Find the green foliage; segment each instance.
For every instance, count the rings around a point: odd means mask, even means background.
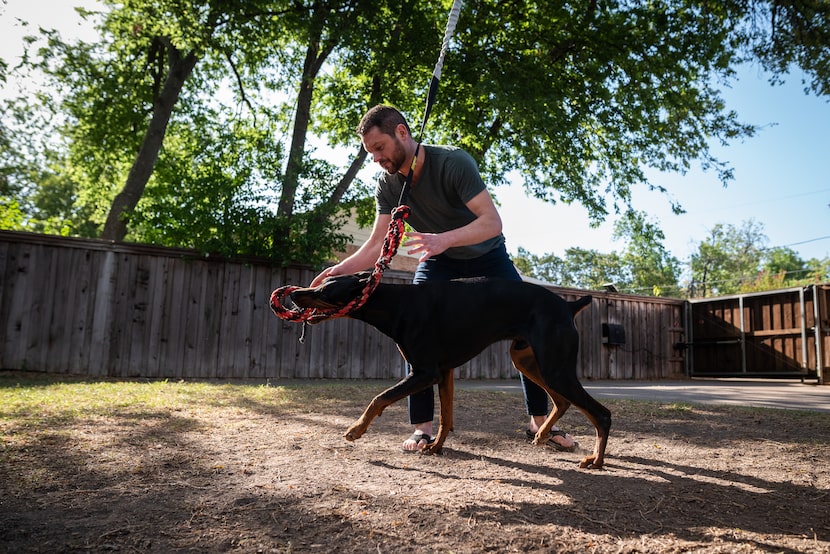
[[[24,218],[24,214],[18,202],[12,198],[5,196],[0,196],[0,229],[9,230],[17,230],[22,228]]]
[[[14,167],[14,194],[26,198],[26,229],[96,236],[111,209],[113,198],[141,159],[135,155],[151,131],[151,117],[157,103],[163,100],[167,56],[175,51],[198,53],[201,63],[184,84],[164,133],[164,146],[152,162],[154,171],[135,208],[123,214],[128,218],[128,240],[196,249],[221,255],[266,256],[281,262],[321,263],[344,246],[345,237],[337,231],[337,213],[323,221],[313,210],[327,190],[315,189],[317,181],[332,182],[330,166],[323,176],[313,162],[303,168],[304,185],[298,191],[304,212],[287,225],[289,242],[276,250],[275,229],[280,227],[275,198],[281,185],[288,109],[284,102],[271,103],[290,83],[291,68],[303,61],[284,49],[288,27],[302,24],[284,14],[298,6],[279,2],[205,2],[194,10],[171,0],[108,2],[110,9],[102,14],[85,13],[99,20],[99,42],[67,44],[52,30],[44,34],[45,44],[24,68],[45,75],[52,87],[39,94],[35,103],[23,98],[15,106],[22,121],[36,121],[32,114],[61,113],[59,120],[48,118],[15,145],[22,160],[38,149],[39,161],[28,168]],[[33,170],[47,166],[46,160],[58,155],[39,144],[54,136],[62,137],[58,173],[33,175]],[[61,203],[68,203],[86,218],[84,227],[59,216],[67,210]],[[38,202],[51,214],[51,220],[38,217]],[[20,107],[35,106],[27,114]],[[317,202],[306,200],[315,193]]]
[[[584,289],[600,290],[605,283],[613,283],[620,292],[657,296],[681,297],[705,297],[765,291],[827,282],[830,278],[830,258],[803,261],[793,249],[785,247],[766,248],[767,238],[760,223],[753,220],[744,221],[740,226],[722,223],[715,225],[690,258],[688,288],[680,287],[681,262],[667,251],[662,244],[665,237],[657,225],[640,212],[630,212],[615,225],[614,238],[626,241],[622,251],[608,254],[577,248],[568,248],[562,258],[552,254],[536,256],[521,248],[513,261],[522,273],[551,283]]]
[[[0,131],[0,195],[18,200],[9,224],[35,230],[90,236],[99,231],[125,192],[128,239],[229,254],[266,255],[280,261],[320,262],[344,243],[336,229],[344,211],[331,208],[359,206],[360,218],[370,216],[367,188],[353,187],[348,161],[314,153],[307,139],[321,136],[333,146],[357,146],[353,128],[366,108],[380,101],[396,105],[407,114],[417,135],[433,61],[440,46],[450,2],[368,1],[203,0],[185,5],[177,0],[106,0],[103,14],[84,13],[97,21],[100,36],[95,42],[67,44],[53,31],[43,32],[44,45],[13,70],[0,60],[0,80],[28,77],[27,71],[45,75],[46,84],[36,95],[5,106]],[[696,162],[728,183],[732,170],[711,154],[709,144],[749,137],[756,131],[725,106],[718,89],[731,80],[736,64],[757,59],[780,80],[794,64],[806,70],[813,93],[827,94],[830,16],[827,1],[809,0],[800,3],[672,0],[652,2],[514,3],[484,0],[465,4],[446,59],[437,102],[423,139],[460,145],[475,155],[489,183],[502,183],[508,173],[521,175],[529,194],[551,201],[581,202],[597,222],[612,212],[627,213],[634,187],[664,188],[645,179],[645,169],[684,173]],[[555,280],[598,285],[611,280],[640,292],[676,293],[677,263],[662,247],[658,226],[641,218],[624,222],[617,232],[629,241],[624,252],[607,255],[572,248],[563,260],[535,260]],[[708,293],[734,270],[751,279],[759,269],[721,256],[716,235],[701,250],[693,283]],[[193,62],[193,73],[182,71],[180,88],[167,90],[184,58]],[[145,151],[144,145],[157,139],[157,148]],[[146,180],[134,175],[149,167]]]
[[[552,254],[536,256],[521,248],[514,262],[522,273],[555,284],[583,289],[600,290],[607,284],[612,284],[621,292],[646,295],[681,297],[682,292],[678,284],[680,262],[668,253],[662,243],[665,238],[662,231],[642,213],[631,211],[615,225],[614,239],[625,239],[626,245],[622,252],[601,253],[597,251],[578,248],[566,248],[564,259]]]
[[[440,130],[443,139],[459,142],[478,156],[491,179],[497,182],[507,171],[519,171],[530,194],[545,200],[583,203],[597,222],[610,212],[628,208],[633,187],[647,182],[643,169],[649,167],[671,172],[685,172],[696,158],[704,167],[717,170],[724,182],[731,177],[728,167],[710,155],[708,144],[712,137],[724,141],[753,134],[754,129],[739,122],[736,114],[725,110],[715,83],[729,79],[739,56],[730,39],[736,31],[731,13],[700,8],[691,2],[622,2],[573,4],[542,2],[527,4],[507,4],[495,1],[475,3],[457,40],[463,46],[449,58],[453,67],[441,87],[449,99],[437,109],[437,116],[453,124]],[[606,198],[612,198],[613,207],[606,205]]]
[[[689,293],[690,297],[703,297],[763,291],[826,282],[830,277],[830,259],[803,261],[793,249],[785,247],[765,248],[768,239],[764,233],[762,223],[749,219],[738,226],[721,223],[716,225],[710,230],[708,238],[700,242],[696,251],[691,257],[691,283]]]
[[[0,228],[43,233],[91,237],[98,234],[88,209],[78,203],[79,187],[71,172],[67,170],[66,148],[54,138],[57,134],[52,109],[38,110],[38,102],[47,100],[47,95],[38,95],[33,103],[29,98],[5,98],[0,103],[0,171],[0,194],[13,201],[4,204],[8,210],[13,204],[16,216],[3,218]]]
[[[624,218],[619,219],[615,225],[614,235],[615,239],[627,239],[626,247],[622,254],[622,264],[627,268],[632,280],[625,286],[633,292],[649,295],[679,297],[683,295],[678,285],[680,274],[680,261],[669,253],[661,242],[665,240],[664,233],[655,222],[649,222],[645,213],[629,211]]]
[[[747,220],[739,228],[732,224],[718,223],[709,232],[709,236],[699,244],[697,252],[691,256],[692,283],[690,287],[690,296],[695,297],[703,297],[733,294],[740,292],[742,284],[754,279],[760,269],[767,237],[763,233],[763,225],[754,220]]]
[[[623,264],[621,257],[616,253],[604,254],[597,251],[578,248],[567,248],[563,259],[551,253],[540,256],[534,255],[519,247],[518,255],[513,261],[522,273],[544,281],[562,286],[591,290],[601,290],[604,284],[613,283],[618,287],[627,286],[631,279],[626,268]]]

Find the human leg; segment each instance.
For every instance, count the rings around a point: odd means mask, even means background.
[[[403,442],[402,447],[404,451],[416,451],[433,440],[433,426],[435,402],[434,387],[430,387],[422,391],[411,395],[407,398],[409,421],[414,427],[413,434]],[[413,278],[413,285],[431,280],[449,280],[453,278],[451,269],[437,259],[433,258],[420,263]],[[407,371],[412,370],[407,364]]]
[[[434,393],[433,386],[408,396],[408,403],[409,421],[414,427],[413,434],[403,442],[402,447],[405,451],[415,451],[432,441],[433,433],[434,405]]]
[[[545,420],[549,409],[547,392],[520,373],[520,375],[527,413],[530,417],[528,432],[532,434],[536,433]],[[507,254],[506,248],[488,255],[481,263],[488,267],[479,267],[478,270],[491,277],[498,277],[515,280],[521,280],[521,277]],[[575,444],[573,437],[562,431],[554,424],[549,441],[559,448],[568,450],[573,448]]]

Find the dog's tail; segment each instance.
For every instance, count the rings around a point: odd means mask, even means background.
[[[586,295],[574,301],[568,302],[570,308],[572,313],[572,316],[576,316],[582,309],[592,302],[592,295]]]

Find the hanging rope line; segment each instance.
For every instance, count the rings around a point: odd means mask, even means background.
[[[407,199],[414,173],[414,169],[420,147],[420,143],[423,138],[427,121],[436,97],[439,82],[447,50],[457,24],[462,4],[462,0],[454,0],[448,19],[438,59],[434,68],[428,91],[424,112],[422,119],[419,135],[419,140],[416,149],[412,165],[403,186],[399,199],[398,205],[404,205]]]
[[[426,124],[428,118],[435,99],[445,57],[459,17],[462,3],[462,0],[454,0],[449,16],[439,56],[433,72],[427,97],[425,111],[422,120],[419,137],[423,137]]]
[[[405,222],[411,211],[406,202],[413,178],[415,165],[420,147],[419,139],[410,169],[404,182],[398,205],[392,212],[392,217],[384,241],[381,254],[376,262],[370,278],[359,296],[342,307],[330,309],[306,309],[298,307],[286,308],[283,304],[283,300],[294,291],[304,287],[289,285],[281,287],[273,291],[270,298],[270,306],[275,315],[283,320],[303,323],[303,331],[300,341],[304,339],[306,324],[347,315],[363,306],[368,298],[379,284],[383,273],[388,268],[400,245],[405,230]],[[420,130],[419,138],[423,137],[426,123],[434,103],[446,53],[457,23],[463,0],[454,0],[448,19],[440,52],[430,83]]]

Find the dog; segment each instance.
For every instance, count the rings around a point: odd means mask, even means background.
[[[593,453],[580,461],[580,468],[602,468],[611,424],[611,412],[587,393],[577,378],[576,371],[579,336],[574,324],[574,316],[592,301],[590,294],[571,302],[540,286],[519,281],[482,278],[407,284],[379,284],[363,305],[348,316],[369,324],[394,340],[411,369],[404,379],[375,397],[357,421],[346,431],[345,438],[352,442],[363,435],[372,421],[388,406],[414,393],[438,384],[440,405],[439,428],[434,442],[422,447],[422,453],[440,453],[448,433],[453,427],[453,409],[454,369],[472,358],[495,341],[511,339],[510,355],[515,368],[547,392],[553,401],[553,410],[534,437],[533,444],[544,445],[552,427],[572,404],[582,411],[595,427],[596,437]],[[319,286],[296,289],[289,294],[291,301],[300,308],[332,309],[344,306],[361,294],[371,275],[367,272],[326,278]]]

